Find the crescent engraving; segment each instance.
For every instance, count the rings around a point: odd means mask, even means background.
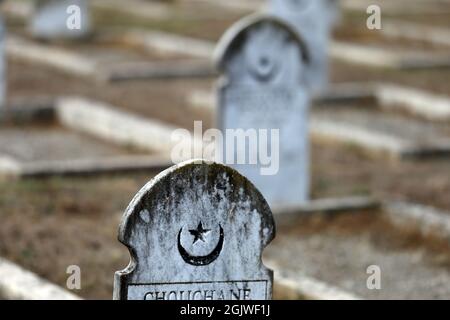
[[[188,253],[181,243],[181,235],[183,228],[181,228],[178,234],[178,249],[181,256],[185,262],[191,265],[196,266],[205,266],[210,264],[217,259],[221,252],[223,247],[224,235],[223,229],[219,224],[220,230],[220,235],[218,243],[214,250],[210,254],[203,256],[194,256]]]

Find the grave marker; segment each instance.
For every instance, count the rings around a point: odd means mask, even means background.
[[[269,10],[270,13],[279,17],[294,26],[296,30],[304,40],[311,53],[311,60],[309,65],[306,69],[308,84],[314,93],[319,93],[324,91],[328,84],[329,63],[328,62],[328,48],[332,29],[336,22],[338,14],[337,0],[269,0]]]
[[[276,147],[271,141],[265,144],[260,135],[257,148],[250,148],[250,143],[246,143],[245,150],[250,154],[247,159],[260,157],[260,150],[265,146],[274,158],[278,157],[279,169],[275,175],[261,175],[264,165],[260,158],[257,164],[236,164],[232,166],[256,185],[270,205],[297,205],[302,204],[309,199],[309,162],[308,115],[310,100],[304,77],[305,66],[309,58],[305,45],[297,33],[282,20],[275,17],[263,15],[253,15],[242,20],[229,29],[220,42],[216,54],[217,63],[223,75],[219,87],[219,102],[218,121],[219,127],[224,133],[229,129],[239,130],[279,130],[279,142]],[[228,146],[232,144],[226,135],[224,145]],[[236,154],[244,149],[238,146],[234,151]],[[224,159],[230,155],[225,154]],[[224,153],[230,152],[224,149]]]
[[[248,180],[229,167],[214,163],[208,163],[198,160],[191,160],[164,171],[143,187],[130,204],[125,213],[119,229],[119,241],[128,247],[132,258],[130,264],[125,270],[116,272],[114,286],[114,300],[240,300],[271,299],[273,273],[262,264],[261,257],[262,251],[274,237],[275,229],[271,211],[261,194]]]
[[[5,49],[6,33],[4,21],[2,16],[0,16],[0,110],[5,106],[6,100],[6,90],[7,84],[6,86],[7,81],[6,72],[6,64]],[[3,2],[0,0],[0,4]]]
[[[35,8],[31,23],[31,31],[33,36],[39,39],[47,40],[60,39],[75,39],[85,37],[90,33],[91,27],[91,23],[89,13],[87,0],[35,0]]]

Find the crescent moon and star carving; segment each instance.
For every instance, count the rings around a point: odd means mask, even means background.
[[[224,233],[223,228],[219,224],[219,239],[217,244],[213,250],[209,254],[205,255],[198,256],[190,254],[183,246],[181,243],[181,235],[183,231],[183,228],[181,228],[178,234],[178,250],[183,260],[188,264],[195,266],[205,266],[210,264],[216,260],[219,256],[221,252],[223,247],[224,237]],[[189,232],[193,237],[193,245],[200,242],[207,243],[207,236],[211,233],[211,229],[204,229],[202,222],[201,221],[196,229],[189,230]]]

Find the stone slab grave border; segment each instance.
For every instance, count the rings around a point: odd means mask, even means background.
[[[93,60],[89,58],[64,49],[54,48],[18,37],[17,36],[7,35],[5,47],[6,54],[13,59],[28,61],[33,63],[40,64],[65,72],[72,75],[86,77],[95,77],[97,73],[97,68]]]
[[[159,31],[132,30],[117,36],[117,39],[133,45],[139,46],[147,50],[186,55],[206,60],[198,61],[189,59],[176,61],[123,63],[102,68],[90,57],[68,50],[40,44],[15,36],[7,36],[6,51],[11,57],[50,66],[74,75],[92,78],[102,81],[123,81],[132,80],[215,77],[217,73],[210,61],[216,45],[212,42]],[[400,69],[445,68],[450,67],[450,55],[434,54],[425,54],[421,52],[412,52],[407,54],[390,51],[386,49],[344,42],[333,41],[330,47],[330,56],[336,59],[350,63],[376,67]]]
[[[330,46],[329,53],[330,57],[339,60],[354,64],[358,64],[367,66],[397,69],[401,70],[416,69],[441,68],[446,68],[450,67],[450,55],[446,54],[431,54],[420,51],[397,52],[387,49],[348,42],[336,41],[332,41]],[[178,54],[186,54],[198,58],[211,59],[214,53],[215,43],[211,41],[173,34],[155,30],[151,31],[133,30],[123,34],[124,39],[128,39],[129,42],[142,47],[148,50],[156,50]]]
[[[394,135],[388,135],[378,131],[357,127],[345,122],[324,121],[312,118],[311,123],[312,134],[321,137],[329,138],[346,143],[351,143],[369,151],[385,153],[395,158],[400,159],[447,156],[450,154],[450,144],[441,144],[429,146],[417,144],[417,145]],[[450,121],[450,98],[414,88],[391,84],[374,83],[370,85],[372,88],[372,94],[376,101],[383,111],[397,110],[402,111],[417,117],[436,122],[446,122]]]
[[[422,5],[405,6],[402,4],[399,5],[392,1],[384,2],[383,10],[388,13],[393,14],[409,15],[414,14],[441,14],[441,11]],[[229,0],[227,1],[222,1],[217,3],[217,5],[230,10],[242,13],[253,12],[264,7],[266,4],[266,0],[250,0],[245,1],[235,0]],[[369,5],[376,4],[374,1],[366,0],[368,1],[352,0],[341,0],[340,5],[343,10],[356,11],[364,13]],[[435,3],[440,3],[444,1],[436,0]],[[215,2],[210,0],[209,0],[209,2]]]
[[[450,46],[450,29],[442,27],[429,26],[424,24],[413,23],[405,21],[390,19],[384,19],[382,29],[380,30],[384,36],[388,37],[397,38],[401,38],[419,41],[422,41],[438,45]]]
[[[289,299],[312,300],[362,300],[364,299],[352,293],[324,282],[312,277],[306,275],[289,272],[280,267],[275,260],[264,259],[264,263],[274,271],[274,291],[283,291],[283,298]]]
[[[65,71],[80,73],[89,73],[91,77],[99,74],[101,80],[122,80],[185,77],[210,77],[216,75],[214,68],[208,63],[184,68],[184,63],[180,62],[178,66],[166,67],[153,64],[143,64],[141,69],[131,66],[128,70],[125,65],[115,70],[92,70],[95,66],[91,60],[86,57],[79,56],[72,52],[62,52],[56,49],[39,46],[40,52],[56,57],[56,59],[45,59],[28,54],[23,50],[14,50],[15,56],[30,59],[37,58],[36,62],[51,64],[58,67],[64,66]],[[420,52],[396,52],[386,49],[356,44],[348,42],[332,41],[330,48],[330,57],[350,63],[376,67],[399,69],[445,68],[450,67],[450,54],[431,54]],[[155,50],[193,56],[199,58],[210,59],[213,55],[215,46],[214,42],[158,31],[131,30],[118,37],[126,41],[150,50]],[[440,31],[435,31],[432,38],[441,39],[447,33]],[[77,60],[80,71],[74,70],[75,66],[70,60]],[[387,34],[397,29],[388,23]],[[28,42],[26,48],[32,48],[37,51],[39,49]],[[98,0],[94,2],[106,5],[110,1]],[[119,1],[114,1],[120,7],[124,5]],[[9,12],[15,13],[10,8]],[[27,11],[16,9],[20,12]],[[126,7],[134,7],[127,4]],[[412,30],[407,34],[413,34]],[[22,46],[26,45],[22,40]]]
[[[341,208],[344,210],[334,210],[326,211],[320,208],[323,205],[307,205],[303,208],[290,209],[282,208],[276,208],[273,210],[277,225],[292,225],[298,217],[305,214],[310,215],[322,214],[326,215],[347,214],[356,213],[360,210],[364,210],[356,208],[362,203],[366,203],[366,209],[370,209],[381,210],[381,214],[391,223],[400,229],[417,231],[422,236],[446,241],[450,241],[450,212],[446,212],[432,207],[414,203],[387,199],[383,200],[355,198],[353,201],[357,204],[352,210],[351,205],[348,210],[345,204]],[[286,296],[294,299],[299,298],[309,300],[357,300],[364,299],[355,294],[330,285],[319,280],[302,274],[293,274],[279,267],[276,261],[265,258],[265,264],[274,270],[275,278],[275,288],[280,287],[280,290],[284,290]],[[333,202],[344,204],[352,202],[347,200],[337,199],[322,200],[324,207],[333,206]]]
[[[30,272],[0,257],[0,273],[12,275],[0,278],[0,297],[4,299],[28,299],[49,300],[53,299],[66,300],[80,299],[79,297],[58,286],[54,285]],[[373,208],[382,208],[390,220],[401,227],[412,226],[425,235],[433,235],[445,239],[450,239],[450,213],[443,212],[431,207],[411,203],[392,201],[381,202],[374,200],[367,202]],[[277,290],[284,290],[283,296],[294,299],[317,300],[358,300],[362,298],[352,293],[333,286],[306,275],[289,273],[278,266],[276,261],[264,258],[264,263],[270,268],[274,270],[274,285]],[[326,203],[305,206],[302,210],[302,214],[311,214],[324,213],[323,209],[329,206],[335,201],[340,202],[342,210],[347,210],[340,199],[327,199]],[[283,220],[286,224],[286,218],[294,212],[279,210],[275,217],[278,221]],[[353,200],[362,203],[368,201],[361,198]],[[328,214],[342,214],[342,211],[333,211]],[[280,214],[285,216],[281,218]]]
[[[2,275],[0,278],[0,299],[15,300],[80,300],[81,298],[65,289],[47,281],[41,278],[35,274],[11,262],[0,257],[0,274]]]
[[[217,1],[213,0],[206,0],[206,2],[211,3],[222,8],[230,11],[244,14],[245,13],[251,13],[256,11],[259,10],[265,6],[266,6],[266,0],[244,0],[246,1],[238,0]]]
[[[392,84],[376,83],[361,84],[357,83],[343,83],[332,85],[327,92],[315,97],[313,105],[318,106],[324,106],[328,104],[344,106],[349,103],[363,103],[369,101],[375,101],[384,111],[397,110],[430,121],[444,122],[450,120],[450,97],[439,95],[415,88]],[[345,143],[351,143],[369,151],[377,153],[385,153],[396,158],[403,158],[431,156],[445,156],[450,154],[450,145],[428,147],[410,145],[402,139],[379,132],[351,126],[350,124],[316,119],[312,116],[310,128],[312,135],[328,139],[332,138]],[[186,97],[188,104],[194,108],[214,113],[216,102],[215,94],[209,91],[196,90]]]
[[[437,4],[442,3],[442,0],[432,1],[425,1],[413,3],[408,3],[408,0],[404,1],[391,1],[381,1],[381,7],[384,12],[389,14],[402,15],[421,15],[425,14],[428,15],[441,14],[450,12],[450,11],[444,11],[439,8],[430,8],[430,2]],[[379,0],[374,3],[374,1],[368,0],[363,1],[359,0],[341,0],[341,7],[346,10],[362,12],[362,13],[366,12],[367,7],[371,5],[380,3]]]
[[[90,0],[90,5],[95,8],[121,11],[125,13],[143,18],[167,18],[170,14],[170,6],[164,3],[150,2],[143,0],[129,0],[125,2],[121,0]],[[33,8],[32,1],[27,1],[5,0],[4,3],[4,7],[3,11],[7,14],[17,18],[27,19],[31,17],[33,13]]]
[[[114,81],[181,78],[185,77],[192,78],[199,78],[216,76],[216,72],[209,61],[183,60],[156,62],[140,62],[132,63],[126,62],[101,68],[89,56],[80,54],[74,51],[37,43],[15,35],[8,35],[6,42],[6,53],[14,58],[48,66],[75,76],[81,76],[96,79],[102,81]],[[127,13],[145,17],[157,17],[170,15],[170,6],[166,4],[139,0],[132,0],[125,3],[119,0],[96,0],[91,2],[94,7],[118,10],[123,10]],[[4,12],[9,15],[23,19],[29,19],[33,11],[31,2],[6,1],[4,5]],[[107,35],[109,39],[115,39],[132,45],[136,43],[146,48],[147,36],[141,32],[127,32],[127,38],[120,34],[115,36]],[[195,47],[191,50],[190,43],[185,43],[182,38],[177,38],[173,35],[167,34],[180,48],[184,48],[187,54],[196,56]],[[161,34],[153,36],[149,33],[150,41],[156,41],[158,46],[164,47],[164,41],[160,40]],[[141,37],[145,39],[136,41]],[[168,51],[172,51],[170,46]]]
[[[163,2],[156,2],[141,0],[129,0],[125,1],[119,0],[90,0],[92,6],[95,8],[105,9],[117,11],[136,16],[142,18],[147,18],[159,19],[166,18],[170,17],[171,11],[170,5]]]
[[[0,278],[0,299],[17,300],[80,300],[83,299],[65,289],[49,282],[33,273],[7,260],[0,258],[0,273],[9,275],[10,276]],[[277,289],[285,291],[285,295],[295,299],[316,300],[354,300],[359,298],[349,293],[328,285],[313,278],[303,275],[294,275],[288,274],[277,266],[276,262],[270,260],[265,262],[268,266],[274,270],[275,276],[274,284]]]
[[[105,82],[132,80],[186,78],[201,78],[214,76],[216,73],[211,65],[208,61],[200,61],[191,59],[183,60],[148,62],[126,62],[109,65],[100,65],[93,59],[86,55],[80,54],[74,51],[37,43],[17,36],[8,35],[6,42],[6,53],[13,59],[39,64],[64,72],[71,75],[78,76]]]
[[[171,134],[177,128],[165,123],[150,119],[143,119],[139,117],[116,109],[106,104],[77,97],[63,97],[47,103],[21,102],[20,107],[4,108],[0,113],[0,122],[11,123],[18,122],[22,124],[31,123],[38,121],[55,121],[69,129],[89,134],[105,141],[121,146],[133,146],[143,150],[155,151],[154,155],[119,156],[111,158],[51,161],[41,161],[24,164],[10,157],[0,156],[0,176],[14,178],[43,177],[58,175],[92,175],[96,174],[154,170],[163,170],[172,164],[169,157],[172,146]]]
[[[332,41],[329,54],[332,58],[349,63],[373,67],[386,68],[402,70],[428,69],[435,68],[450,68],[450,54],[428,53],[421,51],[391,51],[388,49],[348,42]]]
[[[322,214],[327,215],[348,214],[355,213],[366,210],[381,210],[383,215],[394,225],[404,228],[411,228],[418,232],[425,237],[433,237],[444,240],[450,240],[450,212],[421,204],[412,202],[388,199],[379,199],[371,197],[350,197],[348,198],[334,198],[315,200],[302,206],[288,208],[284,207],[272,208],[277,225],[288,225],[294,223],[296,218],[306,215]]]

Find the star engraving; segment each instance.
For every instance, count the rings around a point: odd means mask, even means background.
[[[201,221],[196,229],[192,230],[189,230],[190,234],[194,236],[193,244],[197,243],[200,239],[202,242],[206,242],[205,236],[208,235],[211,230],[209,229],[203,229],[203,226]]]

